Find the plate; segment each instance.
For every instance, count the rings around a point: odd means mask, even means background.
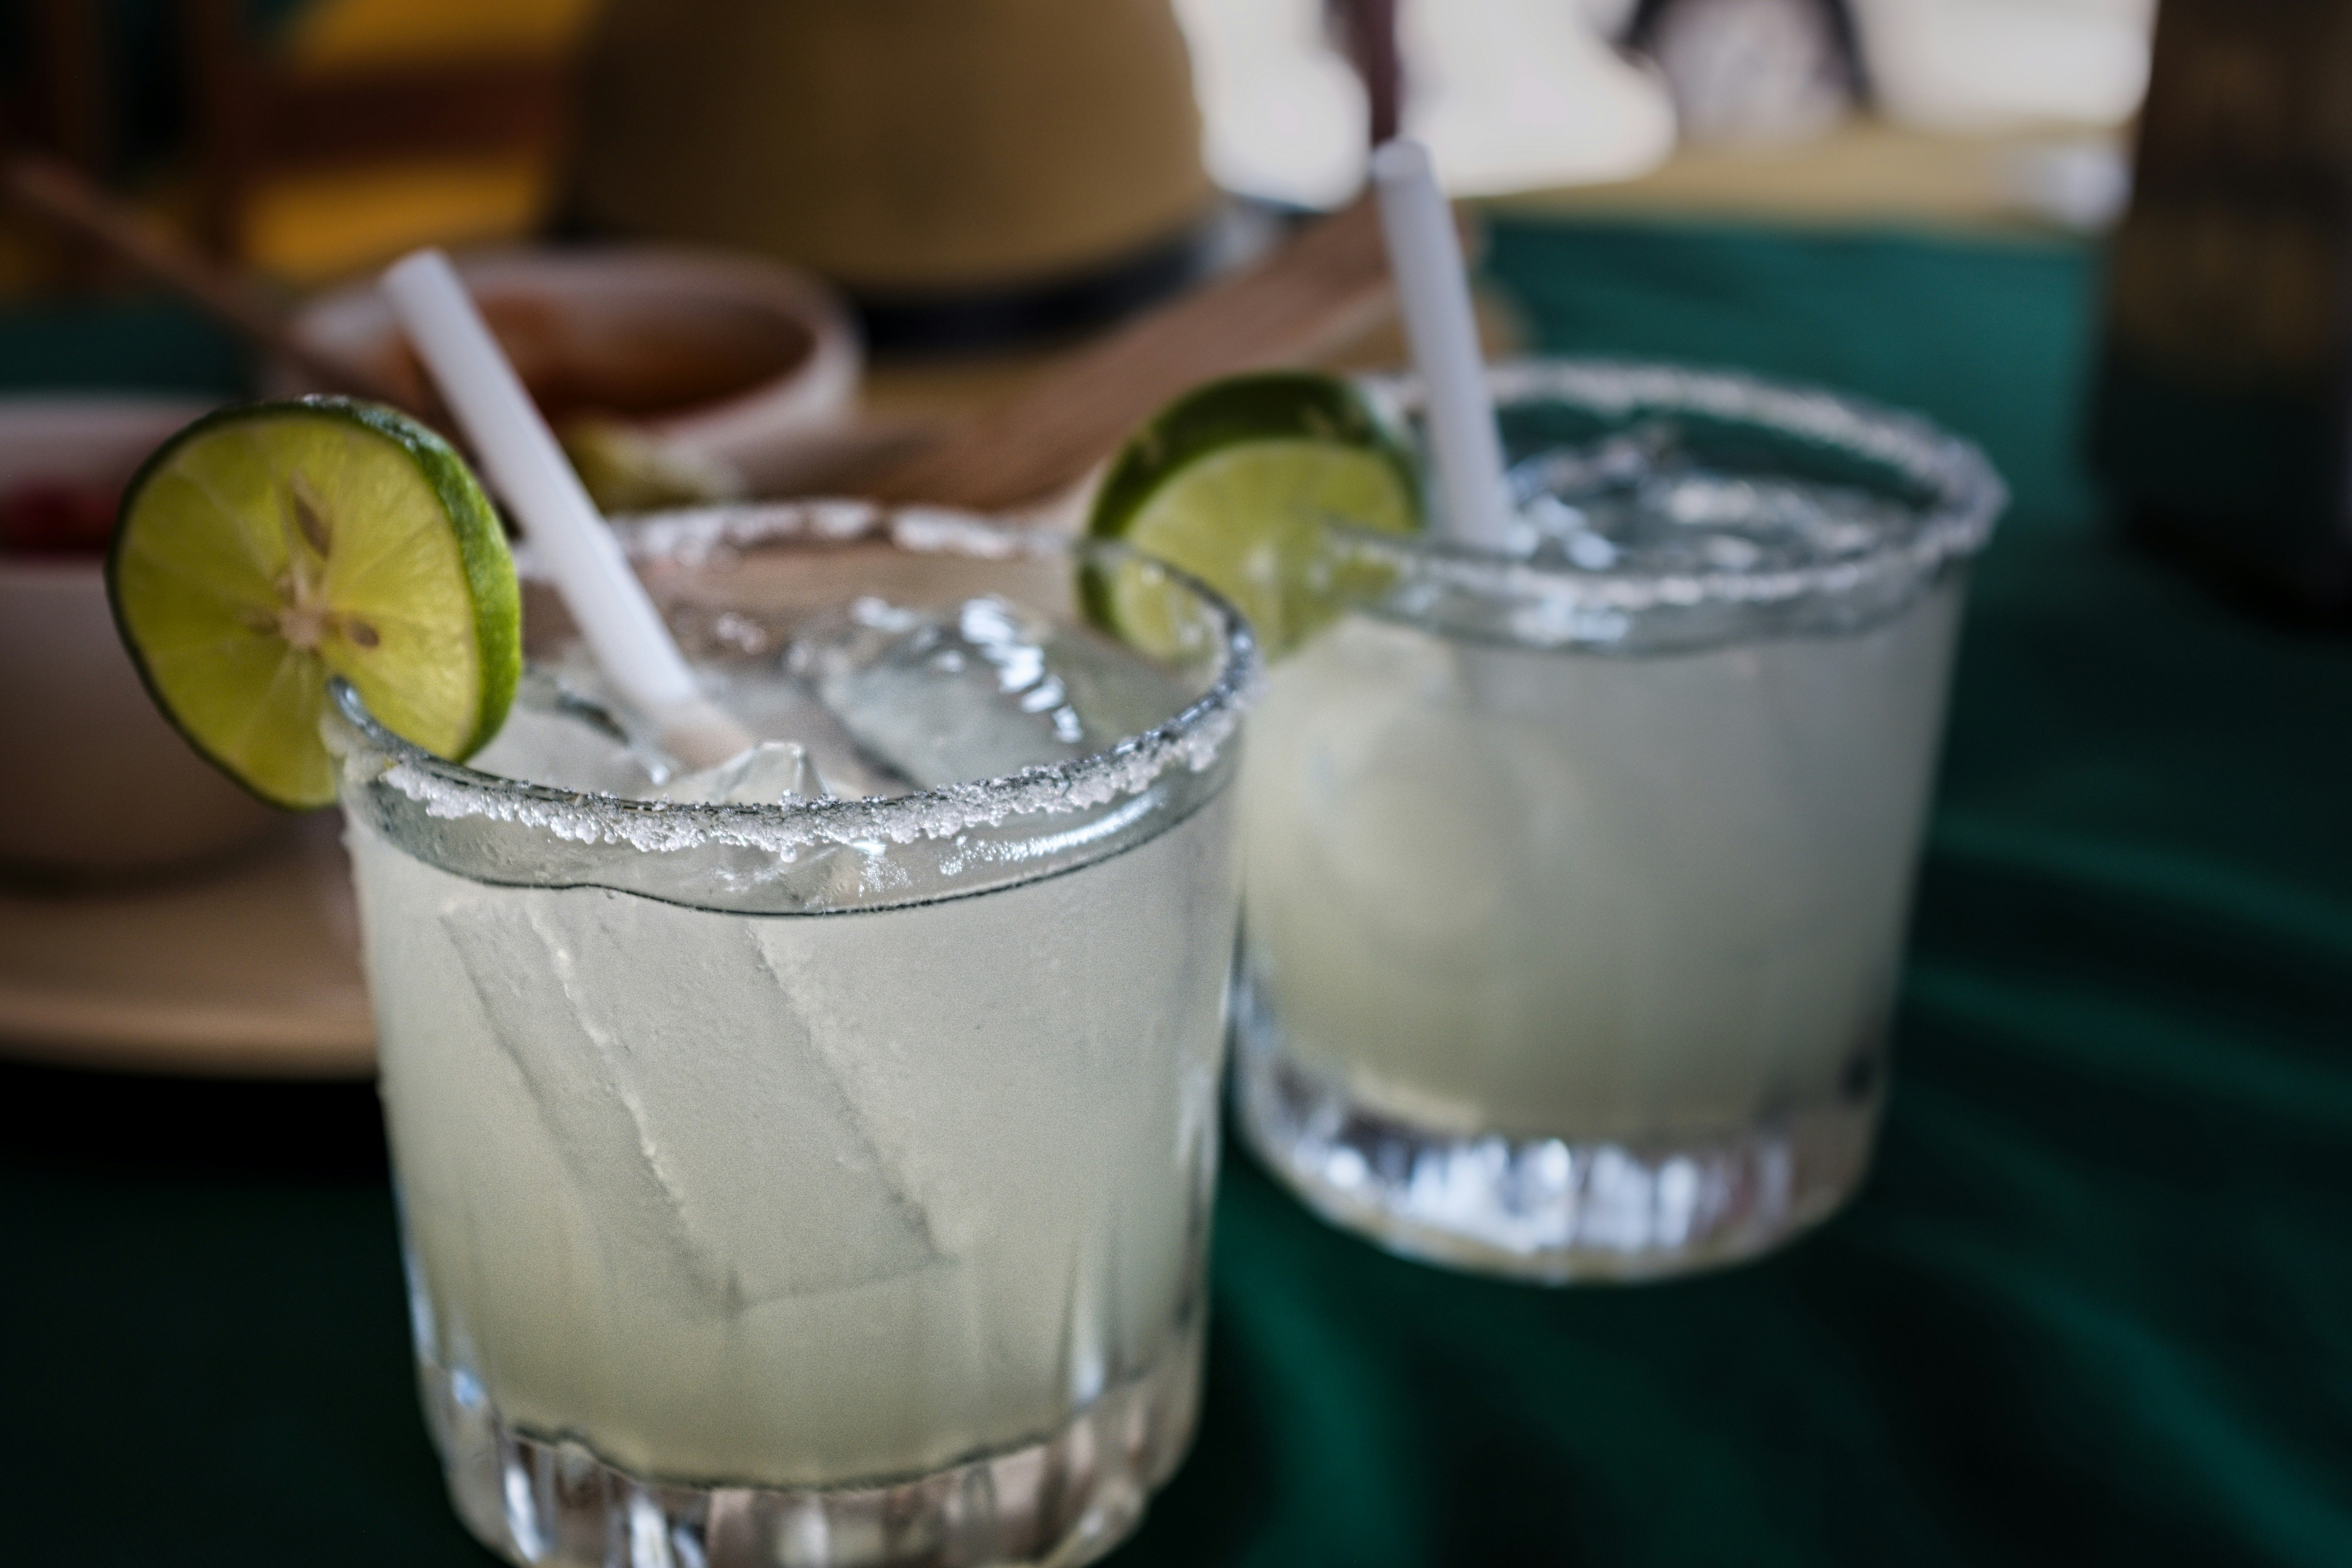
[[[357,919],[337,812],[297,819],[240,858],[163,881],[65,891],[0,884],[0,1054],[54,1065],[131,1071],[248,1078],[366,1079],[375,1071],[373,1026],[358,956]]]

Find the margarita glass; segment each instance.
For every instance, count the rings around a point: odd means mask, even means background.
[[[622,527],[623,538],[715,695],[770,745],[734,769],[680,778],[598,700],[592,666],[558,656],[535,667],[504,732],[468,767],[432,758],[383,731],[343,688],[337,727],[425,1405],[459,1512],[480,1539],[517,1562],[686,1565],[1075,1563],[1108,1549],[1182,1455],[1194,1420],[1227,979],[1238,891],[1232,731],[1256,668],[1247,630],[1211,595],[1184,586],[1181,647],[1152,661],[1073,622],[1071,551],[968,519],[846,504],[674,513]]]
[[[1862,1180],[1883,1093],[1895,974],[1969,556],[1986,542],[2004,492],[1976,449],[1913,420],[1823,394],[1671,369],[1549,361],[1491,372],[1517,505],[1506,550],[1339,529],[1333,581],[1372,585],[1355,608],[1274,670],[1244,774],[1248,874],[1236,1034],[1242,1120],[1252,1145],[1312,1206],[1398,1251],[1467,1268],[1540,1280],[1658,1275],[1755,1254],[1832,1211]],[[1412,388],[1387,383],[1372,393],[1409,423]]]

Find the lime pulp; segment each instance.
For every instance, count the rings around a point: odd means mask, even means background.
[[[1411,459],[1348,383],[1325,374],[1282,372],[1228,378],[1187,394],[1136,433],[1115,460],[1097,499],[1088,531],[1200,578],[1242,610],[1271,658],[1292,648],[1377,584],[1332,547],[1334,523],[1389,532],[1412,532],[1423,524],[1415,470]],[[1094,619],[1149,652],[1172,656],[1182,646],[1181,600],[1143,561],[1084,570],[1081,595]]]

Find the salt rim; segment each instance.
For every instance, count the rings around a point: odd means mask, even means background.
[[[1222,597],[1190,575],[1153,562],[1208,606],[1224,632],[1223,663],[1207,690],[1166,721],[1100,752],[982,781],[955,784],[890,798],[747,805],[680,803],[556,788],[489,774],[434,755],[382,727],[346,682],[331,682],[333,701],[349,731],[331,739],[352,784],[382,781],[442,819],[483,818],[519,825],[570,842],[622,844],[652,854],[715,845],[755,849],[791,859],[800,848],[822,845],[875,847],[954,836],[1022,815],[1076,812],[1142,793],[1178,763],[1195,773],[1207,770],[1263,684],[1262,660],[1248,624]],[[867,501],[821,500],[691,509],[615,520],[615,531],[631,558],[703,566],[730,551],[796,539],[826,544],[884,540],[897,548],[994,559],[1136,553],[1110,542],[1071,541],[995,526],[979,516],[935,508],[887,508]],[[518,570],[535,577],[537,567],[519,550]]]
[[[1346,527],[1349,546],[1388,565],[1487,598],[1542,598],[1567,611],[1637,612],[1722,605],[1769,605],[1811,596],[1839,597],[1884,581],[1927,577],[1948,560],[1972,555],[1987,542],[2010,494],[1979,447],[1913,415],[1827,390],[1761,381],[1743,374],[1630,362],[1555,359],[1514,361],[1490,367],[1489,384],[1497,405],[1550,400],[1618,416],[1643,410],[1706,415],[1799,436],[1883,464],[1928,492],[1928,514],[1915,531],[1859,559],[1754,573],[1724,570],[1698,574],[1585,571],[1565,564],[1540,564],[1432,535],[1403,537]],[[1409,376],[1368,378],[1362,384],[1378,409],[1399,428],[1419,402],[1419,385]]]

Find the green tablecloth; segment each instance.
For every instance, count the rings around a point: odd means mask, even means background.
[[[2264,627],[2115,542],[2075,455],[2096,258],[2076,249],[1717,230],[1503,225],[1491,257],[1550,349],[1675,357],[1828,382],[1923,410],[1982,441],[2017,489],[2017,505],[1978,576],[1902,1007],[1891,1113],[1875,1175],[1856,1206],[1786,1255],[1713,1278],[1637,1289],[1551,1292],[1464,1279],[1387,1258],[1313,1221],[1243,1157],[1229,1158],[1219,1204],[1212,1367],[1201,1442],[1118,1565],[2352,1563],[2352,642]],[[9,1237],[1,1466],[19,1498],[1,1551],[23,1562],[455,1564],[485,1562],[450,1518],[413,1401],[382,1147],[366,1091],[137,1084],[19,1070],[0,1079],[0,1205]]]

